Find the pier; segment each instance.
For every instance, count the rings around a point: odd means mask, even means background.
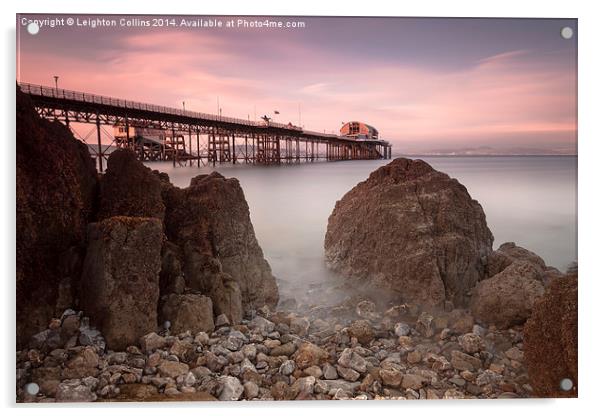
[[[380,139],[350,137],[307,130],[295,125],[278,123],[268,119],[261,122],[184,110],[75,91],[19,82],[20,89],[31,98],[38,113],[43,118],[60,121],[69,127],[71,123],[85,123],[93,126],[87,136],[75,136],[88,144],[98,164],[99,172],[103,171],[109,147],[128,148],[134,151],[141,161],[172,161],[175,166],[195,165],[200,166],[230,163],[242,163],[264,165],[291,164],[306,162],[383,159],[390,159],[392,146],[388,141]],[[110,146],[102,143],[103,135],[111,141]],[[116,133],[107,132],[105,126],[110,126]],[[144,131],[153,131],[152,135],[139,134]]]

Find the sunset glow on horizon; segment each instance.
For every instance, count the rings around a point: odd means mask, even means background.
[[[392,142],[396,153],[445,152],[480,148],[503,152],[541,154],[576,154],[577,150],[577,45],[576,36],[569,40],[560,37],[560,30],[567,25],[577,33],[576,20],[533,19],[337,18],[288,17],[280,19],[305,22],[306,28],[286,29],[226,28],[95,28],[67,27],[43,28],[34,36],[28,34],[25,26],[17,22],[18,81],[54,86],[54,74],[59,76],[58,87],[178,108],[185,102],[186,109],[215,114],[221,109],[224,116],[254,120],[266,114],[278,122],[300,124],[309,130],[336,132],[344,121],[359,120],[375,126],[383,138]],[[211,17],[225,21],[234,17]]]

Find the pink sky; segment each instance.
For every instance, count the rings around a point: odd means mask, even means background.
[[[311,130],[336,132],[343,121],[360,120],[378,127],[382,137],[392,141],[398,153],[426,152],[438,149],[461,149],[486,146],[501,150],[518,149],[528,153],[576,153],[576,43],[561,38],[553,29],[565,25],[566,21],[542,21],[540,33],[534,30],[530,20],[524,20],[526,41],[511,37],[499,40],[499,33],[488,33],[489,26],[483,26],[483,40],[478,42],[480,29],[460,20],[449,21],[446,27],[439,24],[440,36],[433,36],[431,27],[424,25],[431,38],[421,48],[409,42],[396,48],[395,42],[375,47],[361,43],[355,49],[353,36],[337,38],[336,24],[342,24],[340,31],[348,30],[344,22],[315,19],[311,22],[312,33],[293,31],[277,33],[235,31],[231,32],[176,30],[123,30],[119,33],[100,31],[92,33],[63,28],[32,36],[21,33],[19,45],[19,81],[53,85],[53,75],[59,75],[59,87],[180,108],[186,101],[186,109],[213,113],[217,112],[217,96],[224,115],[243,118],[272,114],[277,109],[276,121],[298,124],[300,104],[302,125]],[[376,41],[390,38],[397,25],[409,31],[403,19],[391,23],[380,35],[376,24],[370,34]],[[414,36],[421,32],[420,18],[413,20]],[[488,36],[493,39],[491,48],[486,47]],[[449,49],[459,51],[445,56]]]

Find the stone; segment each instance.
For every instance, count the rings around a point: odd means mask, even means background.
[[[311,366],[303,370],[303,374],[307,376],[312,376],[317,379],[320,379],[323,375],[322,369],[318,366],[317,365],[315,366]]]
[[[313,376],[309,376],[305,377],[302,377],[296,380],[291,387],[290,393],[296,400],[300,400],[309,399],[314,392],[314,388],[316,380]]]
[[[547,268],[545,262],[541,257],[530,251],[517,245],[513,242],[505,242],[498,249],[489,254],[487,261],[487,276],[492,277],[501,272],[510,265],[515,262],[525,262],[531,264],[537,271],[537,275],[542,275]]]
[[[432,337],[435,333],[435,328],[433,322],[434,319],[433,316],[423,311],[419,316],[416,322],[416,330],[423,336],[428,338]]]
[[[285,360],[287,361],[283,362],[279,369],[279,373],[286,376],[291,375],[295,369],[295,362],[292,360]]]
[[[220,385],[221,391],[218,397],[220,401],[234,401],[239,400],[242,395],[244,391],[244,388],[236,377],[228,376],[220,376],[217,380]]]
[[[91,386],[84,385],[80,380],[74,379],[62,381],[57,387],[56,392],[56,402],[91,402],[96,400],[97,398],[96,394],[92,391]]]
[[[293,317],[290,322],[290,331],[300,336],[306,336],[310,327],[310,323],[308,319],[304,317]]]
[[[359,373],[365,373],[367,369],[367,364],[365,359],[355,352],[350,348],[346,348],[341,354],[338,360],[338,364],[344,367],[350,368],[354,370]],[[348,380],[351,381],[356,381],[354,380]]]
[[[522,362],[524,358],[524,354],[521,350],[516,347],[512,347],[504,352],[504,354],[508,359],[517,361]]]
[[[356,338],[362,344],[367,345],[373,340],[375,336],[373,328],[368,320],[356,320],[349,326],[348,331],[349,335]]]
[[[408,363],[412,364],[416,364],[420,362],[422,360],[422,356],[420,352],[415,350],[408,353],[406,358]]]
[[[161,336],[154,332],[152,332],[141,337],[139,341],[141,347],[143,352],[147,354],[152,352],[158,349],[162,349],[166,346],[166,342],[165,338]]]
[[[308,342],[304,342],[297,350],[293,356],[293,358],[297,366],[300,370],[304,370],[308,367],[316,365],[321,365],[328,359],[329,355],[325,350],[312,343]]]
[[[488,228],[483,210],[479,203],[472,199],[465,187],[456,180],[434,169],[424,161],[399,158],[373,172],[369,178],[357,185],[338,202],[329,218],[325,242],[325,255],[328,266],[344,276],[361,280],[388,291],[398,300],[408,300],[423,305],[443,305],[446,299],[457,305],[467,304],[467,292],[485,276],[484,258],[492,251],[493,236]]]
[[[545,295],[535,304],[532,315],[527,321],[524,328],[524,359],[529,375],[529,381],[533,389],[534,395],[541,397],[578,397],[578,275],[574,273],[552,281]],[[560,381],[566,378],[570,379],[574,387],[568,391],[559,390]]]
[[[465,353],[471,354],[479,352],[485,349],[485,343],[481,337],[473,333],[468,333],[459,337],[459,343]]]
[[[105,338],[108,347],[114,350],[122,350],[133,344],[143,335],[156,330],[157,324],[157,307],[159,296],[159,278],[161,245],[163,238],[162,224],[158,219],[122,217],[113,217],[97,223],[93,223],[88,226],[88,245],[84,262],[80,295],[81,305],[93,324],[100,329]]]
[[[295,352],[296,348],[294,343],[293,342],[289,342],[289,343],[279,345],[275,347],[270,351],[270,355],[273,356],[285,356],[289,357],[290,356]]]
[[[259,388],[256,383],[255,383],[251,381],[248,381],[243,384],[244,394],[245,398],[250,400],[255,398],[258,397],[259,393]]]
[[[538,278],[539,270],[529,262],[514,262],[499,273],[478,283],[474,289],[471,304],[471,310],[473,315],[482,322],[493,324],[503,329],[524,323],[530,315],[534,304],[544,293],[544,286]]]
[[[184,295],[170,294],[162,306],[161,313],[162,320],[167,320],[171,322],[171,331],[175,333],[180,333],[189,330],[194,333],[203,332],[212,332],[215,327],[213,319],[213,306],[212,301],[209,297],[198,294],[189,293]]]
[[[263,317],[259,316],[255,316],[249,323],[249,328],[258,330],[262,333],[266,334],[270,333],[274,331],[275,325],[274,323]]]
[[[356,313],[359,317],[364,319],[373,320],[378,318],[378,314],[376,312],[376,306],[373,301],[364,300],[359,302],[356,306]]]
[[[328,363],[327,363],[323,366],[322,370],[324,378],[328,380],[334,380],[338,378],[338,374],[335,367]]]
[[[396,336],[406,336],[410,334],[411,329],[409,325],[405,323],[397,323],[394,328],[394,332]]]
[[[451,365],[456,369],[461,371],[465,370],[472,371],[478,370],[482,365],[481,361],[477,358],[454,349],[451,353]]]
[[[393,387],[399,387],[401,383],[403,376],[402,372],[398,368],[392,367],[388,367],[386,368],[382,368],[379,370],[379,374],[382,381],[383,385]]]
[[[138,217],[147,217],[156,218],[163,222],[165,208],[162,198],[162,183],[158,176],[150,169],[137,159],[136,153],[129,149],[117,149],[110,153],[107,163],[107,168],[100,181],[100,204],[97,219],[102,220],[117,216]]]
[[[275,279],[259,245],[250,219],[249,208],[238,180],[234,178],[227,178],[216,172],[206,175],[200,175],[192,178],[189,187],[182,189],[172,186],[164,186],[163,197],[166,208],[165,217],[165,229],[167,238],[182,249],[182,269],[189,287],[211,297],[217,315],[225,313],[233,324],[240,322],[244,310],[257,309],[265,305],[274,306],[278,303],[278,290]]]
[[[401,387],[405,389],[412,389],[417,390],[423,387],[424,383],[425,385],[427,381],[423,376],[412,374],[404,374],[401,383]]]
[[[16,162],[15,180],[16,192],[16,246],[16,317],[16,342],[18,348],[25,347],[33,335],[45,329],[51,318],[58,316],[64,311],[66,302],[73,307],[74,290],[80,279],[87,223],[93,220],[98,191],[98,178],[94,162],[86,145],[75,138],[69,128],[60,122],[44,120],[37,113],[31,99],[17,88],[16,95],[16,134],[15,138]]]
[[[229,326],[230,326],[230,320],[229,320],[227,315],[222,313],[216,317],[215,324],[216,327]]]
[[[353,382],[359,379],[360,375],[359,372],[356,371],[351,368],[344,367],[340,365],[337,365],[336,368],[338,373],[341,377],[347,381],[349,381]]]
[[[173,361],[163,360],[157,368],[162,377],[166,377],[175,378],[181,375],[185,375],[189,372],[189,367],[187,364],[178,362],[177,361]]]

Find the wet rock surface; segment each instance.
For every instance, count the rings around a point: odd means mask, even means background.
[[[447,299],[457,306],[466,306],[469,290],[485,276],[485,258],[492,250],[493,237],[486,223],[485,215],[479,203],[471,198],[464,186],[444,173],[436,171],[424,161],[399,158],[373,172],[367,180],[358,184],[337,203],[329,219],[325,242],[325,255],[329,266],[342,274],[390,291],[397,300],[405,300],[424,305],[443,305]]]

